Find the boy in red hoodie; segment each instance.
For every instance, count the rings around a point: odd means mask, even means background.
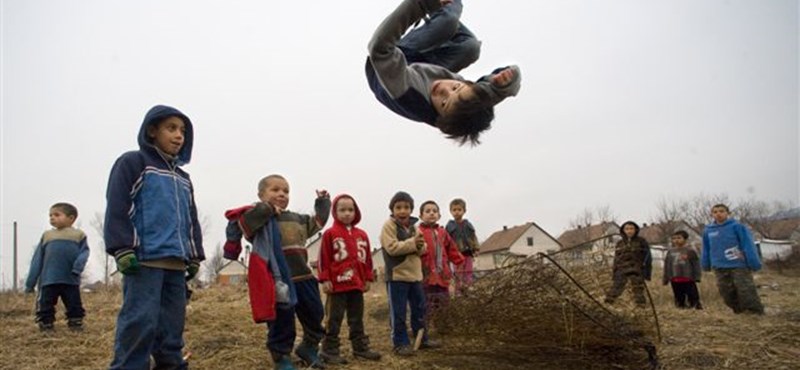
[[[423,287],[426,298],[426,323],[435,312],[446,307],[449,303],[450,298],[449,287],[453,274],[450,268],[450,263],[461,266],[465,261],[464,257],[459,251],[457,246],[444,227],[438,224],[441,216],[438,204],[430,200],[423,203],[420,208],[420,217],[422,221],[420,229],[427,247],[427,253],[421,256],[423,275]],[[438,343],[426,338],[422,341],[429,347],[436,347]]]
[[[319,259],[319,280],[327,297],[325,306],[327,319],[320,357],[328,364],[344,364],[348,363],[340,354],[339,334],[345,313],[350,331],[350,339],[354,357],[375,361],[380,360],[381,355],[369,349],[369,337],[365,334],[363,321],[364,309],[363,293],[369,291],[370,285],[374,280],[373,273],[371,250],[367,234],[356,226],[361,219],[361,213],[354,199],[345,193],[335,198],[332,205],[333,226],[323,233]]]

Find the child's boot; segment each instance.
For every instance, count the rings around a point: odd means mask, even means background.
[[[83,330],[83,325],[82,318],[69,318],[68,321],[68,328],[72,331],[78,332]]]
[[[305,362],[308,367],[319,369],[324,369],[325,365],[318,355],[317,346],[311,344],[304,341],[295,349],[295,353],[299,357]]]
[[[54,331],[54,323],[52,322],[47,322],[39,321],[38,324],[39,330],[43,333],[47,334],[55,332]]]
[[[354,340],[352,343],[353,350],[353,354],[356,358],[360,358],[373,361],[379,361],[381,358],[381,354],[377,352],[371,350],[369,346],[369,341],[366,336],[358,340]]]

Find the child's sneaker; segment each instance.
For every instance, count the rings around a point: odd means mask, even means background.
[[[325,364],[336,365],[344,365],[348,363],[348,361],[344,358],[338,354],[330,354],[324,351],[319,352],[319,357],[323,360]]]
[[[46,333],[50,333],[54,332],[54,324],[51,322],[39,322],[38,325],[40,332]]]
[[[439,348],[443,345],[439,342],[435,340],[429,339],[427,340],[422,342],[420,346],[420,349],[434,349]]]
[[[325,368],[323,361],[319,358],[318,353],[316,348],[303,342],[295,350],[295,354],[303,360],[306,364],[308,366],[312,368],[321,369]]]
[[[398,356],[406,357],[413,356],[414,352],[410,345],[402,345],[401,346],[395,347],[393,350],[394,354]]]
[[[71,331],[80,332],[78,331],[83,331],[83,327],[82,318],[71,318],[69,319],[68,320],[68,327]]]
[[[379,361],[381,358],[381,354],[377,352],[373,351],[368,348],[362,348],[358,350],[354,350],[353,353],[354,357],[359,358],[360,358],[372,361]]]
[[[292,363],[290,356],[280,356],[280,357],[274,360],[274,369],[277,370],[296,370],[296,369]]]

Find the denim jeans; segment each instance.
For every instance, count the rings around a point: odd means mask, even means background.
[[[481,42],[477,40],[476,36],[459,21],[463,8],[461,0],[455,0],[434,13],[430,17],[422,26],[415,28],[408,33],[398,42],[398,46],[403,52],[409,64],[419,62],[438,65],[456,73],[473,63],[479,58]]]
[[[187,365],[182,356],[184,326],[185,322],[186,288],[185,272],[140,266],[139,273],[123,277],[123,303],[117,319],[117,326],[114,349],[114,359],[110,367],[111,369],[150,370],[150,356],[152,355],[156,364],[156,369],[186,369]]]
[[[324,316],[324,308],[321,301],[317,279],[310,279],[301,281],[293,282],[297,295],[297,305],[292,307],[284,307],[279,304],[276,313],[276,319],[267,323],[269,328],[267,346],[270,352],[282,355],[290,354],[296,337],[295,314],[303,329],[303,343],[314,348],[318,346],[324,335],[324,330],[322,323]]]
[[[413,335],[425,328],[425,310],[426,302],[422,284],[421,282],[409,282],[391,281],[387,283],[387,294],[389,299],[391,334],[394,347],[405,346],[410,344],[406,323],[406,318],[407,306],[410,306],[411,314],[410,322]]]

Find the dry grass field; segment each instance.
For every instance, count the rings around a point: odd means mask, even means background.
[[[760,294],[767,309],[766,316],[734,315],[722,303],[716,291],[713,275],[707,274],[700,285],[701,298],[706,310],[679,310],[672,306],[672,293],[669,287],[658,284],[658,275],[648,285],[658,312],[662,341],[656,343],[660,369],[800,369],[800,277],[796,270],[784,270],[782,275],[769,270],[755,276]],[[34,295],[5,293],[0,296],[0,343],[0,369],[26,370],[65,369],[104,369],[111,361],[115,319],[121,300],[119,288],[83,294],[87,314],[85,331],[78,333],[68,332],[65,321],[58,321],[54,335],[42,335],[33,322]],[[196,292],[188,308],[185,338],[187,352],[191,352],[190,367],[194,369],[272,369],[265,347],[266,330],[264,325],[255,325],[251,320],[245,287],[213,287]],[[441,349],[422,351],[412,358],[398,358],[391,354],[385,292],[380,287],[368,293],[366,325],[374,348],[385,355],[381,362],[358,361],[351,357],[347,340],[343,340],[343,352],[350,361],[349,365],[338,367],[350,369],[516,369],[537,368],[524,358],[504,355],[465,353],[465,339],[440,335],[445,346]],[[625,364],[610,361],[594,363],[590,368],[603,369],[634,368]],[[478,336],[467,339],[472,347],[496,339]],[[613,309],[624,317],[628,308],[624,303]],[[517,308],[524,313],[527,307],[524,301]],[[556,325],[561,327],[562,323],[552,322],[539,325]],[[522,341],[517,346],[524,348],[526,342]],[[63,308],[59,307],[59,315],[63,315]]]

